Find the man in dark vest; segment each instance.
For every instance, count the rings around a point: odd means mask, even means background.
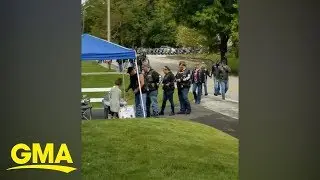
[[[159,116],[158,97],[158,89],[161,78],[160,74],[154,70],[146,63],[142,65],[142,69],[144,74],[145,83],[145,87],[147,94],[147,102],[146,106],[147,106],[146,110],[147,114],[147,117],[151,117],[150,108],[151,106],[153,110],[153,116],[157,117],[158,116]]]
[[[178,114],[190,114],[191,112],[191,108],[190,103],[188,97],[189,90],[191,85],[191,71],[186,68],[186,64],[184,61],[180,61],[179,66],[179,70],[176,75],[176,79],[178,92],[178,95],[180,103],[180,112],[179,110]]]

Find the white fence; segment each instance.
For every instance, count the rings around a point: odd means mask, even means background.
[[[102,92],[108,92],[112,89],[110,88],[83,88],[81,89],[82,93],[87,93]],[[90,102],[102,102],[103,98],[104,97],[99,97],[101,98],[90,98]]]

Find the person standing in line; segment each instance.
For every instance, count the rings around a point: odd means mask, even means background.
[[[175,88],[175,77],[173,73],[171,71],[168,66],[164,66],[163,71],[165,75],[164,75],[162,83],[163,91],[163,98],[162,105],[160,113],[160,115],[164,115],[164,112],[166,105],[168,99],[171,105],[171,113],[169,114],[170,116],[175,115],[174,107],[173,96]]]
[[[191,76],[192,86],[192,90],[194,97],[195,102],[196,104],[200,104],[202,92],[202,86],[205,81],[205,74],[200,68],[200,64],[198,63],[196,63],[194,70],[192,72]]]
[[[221,95],[220,91],[220,87],[218,79],[219,68],[218,68],[220,64],[220,62],[218,59],[212,66],[211,76],[213,77],[214,83],[214,89],[213,89],[215,97],[216,96]]]
[[[178,113],[178,115],[180,111],[181,112],[185,112],[185,109],[182,96],[182,92],[181,83],[177,81],[179,80],[177,79],[181,79],[183,74],[181,71],[180,67],[182,63],[186,63],[184,61],[180,61],[178,66],[178,70],[176,75],[175,77],[177,86],[178,96],[180,106],[180,110]]]
[[[123,70],[123,60],[117,60],[119,68],[119,72],[122,72]]]
[[[140,73],[142,70],[142,66],[144,59],[144,55],[143,54],[139,54],[136,60],[137,62],[138,67],[137,68]]]
[[[158,100],[158,89],[161,78],[160,74],[153,69],[147,64],[146,63],[142,65],[142,69],[144,73],[145,84],[145,88],[147,93],[147,104],[146,102],[147,110],[147,117],[150,117],[151,115],[150,108],[152,107],[153,112],[153,116],[157,117],[159,115]]]
[[[142,98],[142,103],[141,100],[139,85],[138,80],[137,73],[136,69],[132,67],[129,67],[127,71],[127,72],[130,76],[130,82],[129,86],[126,90],[127,93],[130,90],[128,89],[132,89],[135,96],[135,101],[136,117],[144,117],[144,114],[146,115],[146,98],[147,96],[145,88],[145,82],[143,74],[139,74],[140,86],[141,86]],[[143,109],[144,109],[144,111],[143,113]],[[143,107],[145,108],[142,108],[143,105]]]
[[[135,67],[134,60],[135,59],[129,59],[130,67]]]
[[[187,69],[186,64],[184,61],[180,61],[179,66],[179,70],[176,75],[176,80],[178,89],[178,93],[180,104],[180,112],[179,110],[178,114],[190,114],[191,112],[191,106],[188,97],[189,90],[191,85],[191,74],[190,70]]]
[[[115,86],[112,87],[110,91],[110,108],[111,114],[113,118],[119,118],[120,105],[121,93],[120,87],[122,83],[122,79],[120,78],[118,78],[115,82]]]
[[[211,79],[211,76],[206,64],[204,63],[206,62],[202,62],[201,66],[201,70],[204,74],[205,79],[203,85],[204,91],[206,93],[204,93],[206,97],[208,95],[207,86],[207,80],[209,76]]]
[[[221,63],[218,67],[218,81],[220,86],[221,96],[222,94],[222,99],[225,100],[225,95],[228,90],[228,85],[229,73],[231,72],[231,68],[226,64],[227,62],[226,58],[225,58],[223,59],[222,59]]]
[[[108,68],[110,71],[111,69],[112,60],[107,60]]]

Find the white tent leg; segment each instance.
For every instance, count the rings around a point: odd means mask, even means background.
[[[123,87],[124,97],[124,101],[125,99],[125,93],[126,95],[125,88],[125,82],[124,69],[125,69],[124,67],[122,72],[123,80]],[[123,65],[123,61],[122,59],[122,63]]]
[[[146,118],[145,110],[144,103],[142,96],[141,86],[140,82],[139,71],[137,70],[138,82],[140,94],[140,98],[141,104],[142,109],[144,118]],[[136,67],[136,69],[138,68],[137,61],[135,61]]]

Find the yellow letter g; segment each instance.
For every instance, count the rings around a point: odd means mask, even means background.
[[[17,155],[17,151],[21,149],[25,151],[30,151],[31,149],[25,144],[18,144],[14,146],[11,151],[11,157],[14,162],[18,164],[26,164],[31,158],[31,152],[21,152],[21,157],[20,159]]]

